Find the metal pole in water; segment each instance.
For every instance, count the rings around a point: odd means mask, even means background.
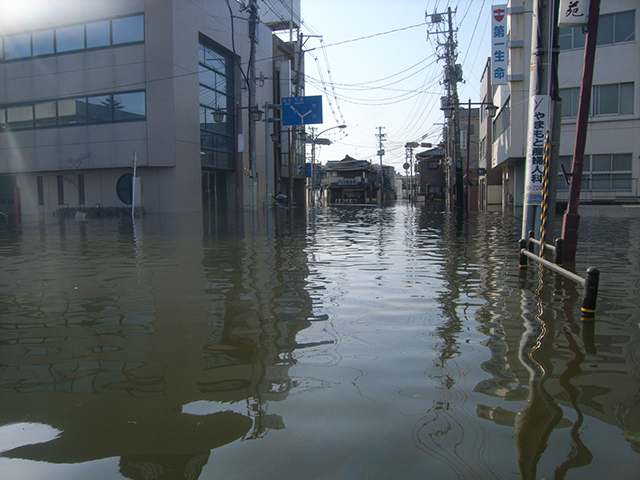
[[[584,294],[581,311],[582,313],[581,320],[586,321],[591,321],[595,320],[596,305],[599,281],[599,270],[594,267],[590,267],[587,271],[584,286]]]
[[[133,169],[132,186],[131,207],[131,211],[132,219],[135,219],[135,190],[137,166],[137,152],[133,151]]]

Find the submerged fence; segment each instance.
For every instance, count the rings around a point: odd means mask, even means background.
[[[590,321],[595,320],[595,316],[599,279],[599,270],[594,267],[588,268],[584,278],[564,268],[563,267],[563,242],[562,238],[556,239],[555,246],[544,244],[534,238],[534,234],[532,230],[529,233],[529,239],[521,239],[519,243],[520,258],[519,262],[520,270],[528,269],[528,258],[537,262],[555,272],[583,286],[584,292],[581,310],[581,321]],[[554,252],[554,262],[550,262],[544,258],[546,249]],[[534,254],[534,244],[541,246],[540,255]]]

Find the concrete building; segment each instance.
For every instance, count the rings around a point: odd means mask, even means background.
[[[265,142],[265,123],[249,120],[251,112],[279,102],[280,98],[304,94],[301,71],[303,66],[296,31],[299,27],[300,1],[273,1],[271,10],[257,12],[255,54],[251,55],[251,4],[246,9],[239,3],[208,0],[112,0],[106,1],[50,0],[47,11],[34,12],[19,21],[1,18],[2,46],[0,62],[0,210],[11,213],[17,200],[24,215],[55,213],[59,208],[126,207],[136,190],[134,202],[150,213],[177,213],[229,209],[258,209],[270,202],[269,193],[301,183],[304,191],[304,172],[288,166],[290,161],[304,165],[303,146]],[[282,40],[273,32],[289,30]],[[132,182],[134,157],[138,180]],[[271,117],[279,117],[277,109],[270,110]]]
[[[638,3],[634,0],[617,0],[601,3],[599,29],[593,81],[591,108],[585,153],[581,200],[581,204],[624,203],[636,203],[640,200],[637,181],[640,177],[640,145],[636,140],[640,132],[640,50],[635,33],[638,22]],[[491,124],[480,122],[480,166],[486,165],[485,177],[480,179],[480,207],[491,210],[522,208],[523,201],[529,98],[529,68],[531,56],[531,32],[533,0],[513,0],[508,2],[507,12],[509,61],[506,85],[492,85],[488,63],[481,82],[482,102],[491,102],[500,108]],[[581,27],[560,29],[559,84],[563,104],[560,151],[560,165],[570,172],[575,139],[578,102],[583,67],[585,36]],[[559,171],[557,199],[558,205],[566,204],[569,188]]]

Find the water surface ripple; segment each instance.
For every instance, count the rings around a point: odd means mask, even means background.
[[[590,265],[602,270],[596,324],[580,322],[582,289],[561,277],[532,265],[525,273],[518,269],[517,242],[521,219],[505,214],[480,213],[461,218],[433,207],[400,204],[390,207],[359,206],[321,207],[306,213],[284,210],[226,218],[175,216],[77,221],[27,220],[21,229],[0,229],[0,479],[175,479],[260,478],[377,479],[400,478],[476,479],[638,479],[640,464],[640,219],[582,221],[578,257],[569,267],[582,276]]]

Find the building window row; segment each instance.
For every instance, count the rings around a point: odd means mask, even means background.
[[[236,113],[234,107],[234,77],[233,56],[202,35],[199,46],[199,93],[200,115],[201,151],[201,162],[203,167],[211,169],[235,170],[235,151],[236,147],[235,132]],[[214,114],[222,114],[222,121],[214,119]]]
[[[632,153],[625,153],[623,154],[602,154],[584,155],[583,168],[582,185],[584,190],[597,191],[632,191]],[[561,168],[568,172],[572,171],[572,156],[560,156],[559,161],[559,169],[558,190],[568,190],[569,188],[565,180]]]
[[[146,119],[146,100],[145,91],[133,91],[82,97],[69,98],[36,102],[27,104],[0,106],[0,131],[7,129],[26,129],[95,123],[134,121]]]
[[[12,60],[84,50],[140,42],[144,42],[144,15],[138,13],[137,15],[115,18],[88,23],[61,27],[34,32],[4,36],[0,42],[0,60]]]
[[[597,45],[610,45],[635,41],[635,11],[620,12],[600,15],[598,25]],[[559,28],[559,44],[561,50],[569,50],[573,49],[584,48],[586,36],[581,27]]]
[[[623,83],[592,86],[592,90],[589,116],[616,115],[632,115],[634,104],[634,82]],[[562,99],[562,118],[577,117],[579,104],[580,87],[573,87],[559,89],[559,94]]]

